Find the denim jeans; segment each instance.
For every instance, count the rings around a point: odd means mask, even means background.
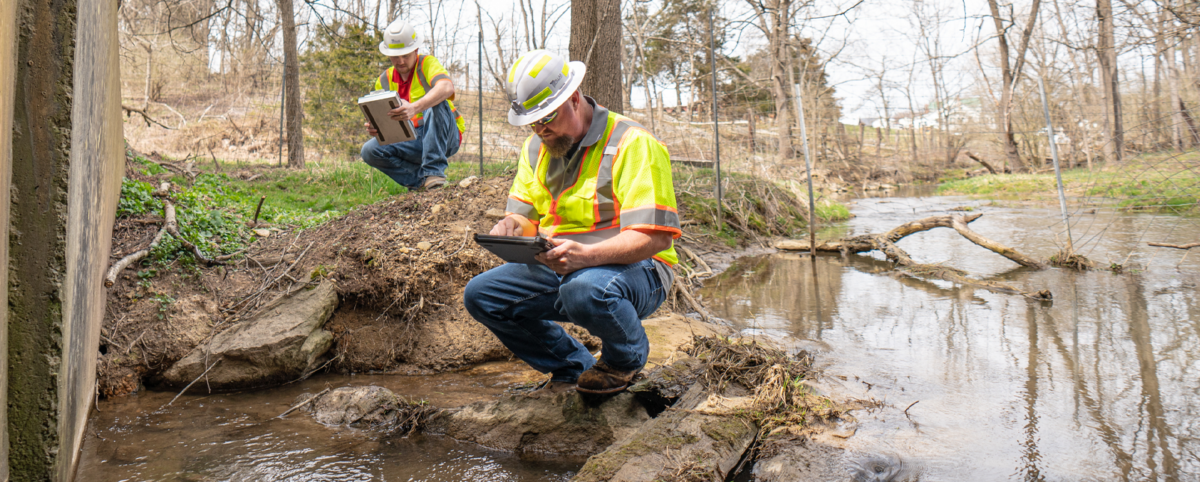
[[[411,188],[421,187],[426,176],[445,177],[445,171],[448,166],[447,158],[457,153],[460,145],[460,138],[454,115],[447,102],[444,101],[424,111],[422,124],[415,129],[416,139],[387,145],[380,145],[376,138],[371,138],[362,148],[360,154],[365,163],[379,170],[401,185]]]
[[[617,370],[626,371],[639,370],[645,365],[649,351],[649,342],[640,320],[654,312],[665,299],[667,293],[651,259],[627,265],[607,265],[583,269],[561,277],[544,265],[505,264],[473,278],[465,289],[464,300],[467,310],[474,318],[492,331],[502,343],[518,357],[542,373],[552,373],[552,380],[572,383],[596,362],[588,350],[555,322],[572,322],[602,340],[602,361]]]

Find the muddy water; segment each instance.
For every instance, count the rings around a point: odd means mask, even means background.
[[[151,392],[100,402],[90,419],[77,480],[96,481],[315,481],[566,481],[582,466],[583,458],[525,459],[434,436],[395,437],[347,428],[330,428],[317,424],[303,412],[294,412],[284,419],[274,418],[288,409],[300,394],[314,394],[329,386],[382,385],[405,397],[424,399],[437,406],[456,406],[493,397],[521,380],[522,367],[509,363],[488,364],[465,372],[419,377],[376,375],[314,377],[304,382],[268,390],[208,395],[200,384],[168,406],[175,393]]]
[[[827,377],[817,388],[833,395],[875,399],[884,403],[883,409],[855,412],[854,435],[846,439],[847,463],[878,455],[895,456],[921,471],[920,480],[1200,480],[1200,417],[1200,370],[1200,255],[1181,261],[1182,252],[1144,247],[1147,241],[1180,243],[1200,238],[1199,220],[1164,216],[1106,213],[1103,209],[1075,226],[1076,235],[1088,239],[1082,250],[1092,260],[1142,266],[1135,274],[1024,270],[943,228],[912,236],[898,243],[919,262],[944,263],[981,276],[994,276],[1026,289],[1051,289],[1054,303],[1031,302],[1013,295],[895,276],[879,258],[822,256],[813,264],[807,255],[784,254],[742,260],[703,290],[708,305],[747,334],[785,339],[798,348],[820,351]],[[1056,251],[1057,212],[1033,207],[998,207],[956,198],[859,199],[851,210],[859,217],[833,229],[844,234],[881,232],[908,221],[967,204],[985,215],[971,226],[980,233],[1045,258]]]

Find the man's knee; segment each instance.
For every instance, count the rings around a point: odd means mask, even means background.
[[[478,321],[483,322],[486,317],[486,312],[482,301],[484,296],[487,296],[487,288],[490,282],[486,278],[487,272],[471,279],[466,286],[464,290],[464,305],[469,314]]]
[[[567,315],[574,319],[580,316],[586,316],[605,308],[612,295],[606,291],[607,281],[606,277],[590,276],[586,273],[581,273],[582,275],[571,278],[560,286],[560,298]]]
[[[365,162],[370,165],[377,163],[379,158],[377,154],[377,150],[379,146],[378,141],[373,138],[365,143],[360,150],[360,156],[363,160]]]

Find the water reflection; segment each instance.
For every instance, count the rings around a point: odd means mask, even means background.
[[[269,390],[241,393],[184,395],[171,406],[165,406],[175,393],[148,392],[101,402],[89,421],[78,474],[80,480],[127,481],[375,481],[567,481],[582,464],[583,458],[571,457],[548,460],[526,459],[434,436],[395,437],[356,429],[323,427],[301,412],[284,419],[274,418],[292,405],[298,395],[316,393],[327,386],[382,385],[404,396],[428,399],[436,405],[451,406],[492,397],[506,387],[521,370],[509,363],[470,371],[424,377],[387,376],[319,377],[305,382]]]
[[[929,253],[959,267],[983,264],[1018,286],[1050,288],[1056,297],[1053,304],[1031,302],[1019,297],[895,275],[882,262],[862,257],[820,256],[814,265],[806,255],[777,255],[745,260],[708,284],[703,292],[714,313],[753,333],[785,333],[828,346],[826,374],[846,376],[845,390],[886,402],[891,408],[861,415],[857,434],[849,440],[849,448],[864,453],[896,453],[922,464],[922,480],[1198,480],[1196,394],[1200,389],[1200,300],[1196,288],[1200,270],[1158,266],[1136,274],[1078,273],[1059,270],[1006,272],[1003,262],[975,261],[991,253],[964,250],[928,233],[923,243],[906,240],[912,253]],[[917,399],[908,419],[900,411]]]

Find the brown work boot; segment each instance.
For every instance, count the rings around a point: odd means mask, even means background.
[[[612,368],[602,361],[598,361],[593,367],[581,374],[578,380],[576,390],[581,393],[594,394],[610,394],[620,392],[626,388],[638,371],[619,371]]]
[[[548,381],[538,388],[526,394],[527,397],[534,398],[554,398],[560,394],[573,392],[576,387],[575,383],[565,382]]]
[[[446,179],[444,177],[436,176],[427,176],[424,180],[420,190],[430,190],[439,188],[443,187],[446,183]]]

